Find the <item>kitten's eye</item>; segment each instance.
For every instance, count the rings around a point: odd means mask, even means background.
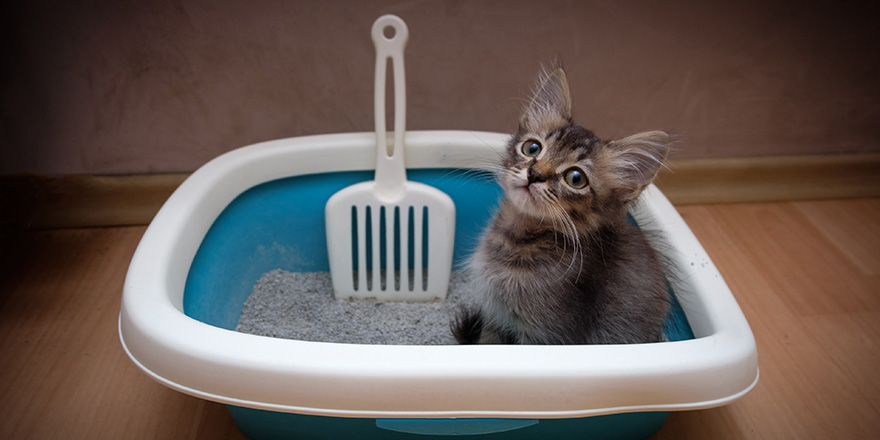
[[[588,182],[585,173],[581,170],[577,168],[572,168],[565,172],[564,177],[565,180],[568,185],[576,189],[580,189],[586,187]]]
[[[530,157],[534,157],[538,155],[542,150],[542,146],[538,141],[532,140],[528,140],[523,143],[521,151],[526,156]]]

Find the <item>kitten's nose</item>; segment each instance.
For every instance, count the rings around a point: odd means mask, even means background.
[[[528,183],[530,184],[538,182],[545,182],[546,178],[542,172],[533,167],[530,167],[527,172],[528,178]]]

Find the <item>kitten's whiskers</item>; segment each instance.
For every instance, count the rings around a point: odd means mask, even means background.
[[[558,217],[560,224],[560,228],[563,235],[563,254],[567,248],[567,242],[570,241],[572,245],[572,257],[566,272],[570,271],[573,267],[578,266],[578,273],[576,279],[579,278],[582,271],[582,264],[578,264],[578,260],[580,256],[581,250],[580,238],[578,230],[573,220],[566,210],[560,204],[557,196],[551,193],[547,193],[547,205],[553,211],[554,227]]]

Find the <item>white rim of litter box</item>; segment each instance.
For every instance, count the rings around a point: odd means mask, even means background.
[[[119,324],[121,344],[135,364],[156,380],[176,390],[213,401],[259,409],[317,415],[351,417],[422,417],[563,418],[638,411],[702,409],[726,404],[749,392],[759,380],[756,347],[749,325],[724,280],[686,224],[662,193],[652,185],[644,192],[633,214],[638,218],[651,218],[652,228],[661,230],[677,252],[672,256],[688,289],[680,299],[697,339],[655,344],[574,346],[398,346],[319,343],[263,337],[221,329],[185,316],[183,312],[183,291],[189,267],[206,232],[223,209],[242,192],[261,183],[295,175],[331,171],[368,170],[375,166],[375,132],[289,138],[256,144],[225,153],[199,169],[174,192],[148,227],[133,257],[124,285]],[[406,133],[407,168],[469,168],[497,162],[509,135],[471,131],[411,131]]]

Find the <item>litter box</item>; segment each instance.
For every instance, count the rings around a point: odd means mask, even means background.
[[[224,154],[200,168],[175,191],[152,221],[135,252],[126,278],[119,321],[120,338],[128,355],[143,371],[166,386],[194,396],[226,404],[243,433],[252,438],[414,438],[471,435],[486,439],[555,438],[644,438],[659,429],[669,412],[725,405],[749,392],[758,379],[756,347],[749,325],[723,279],[679,214],[655,186],[647,187],[631,213],[636,222],[662,232],[672,250],[668,253],[679,270],[675,284],[681,322],[693,332],[680,340],[650,344],[554,346],[487,345],[456,346],[370,345],[310,342],[251,335],[233,331],[250,291],[262,273],[278,268],[293,272],[329,271],[323,212],[327,199],[341,188],[371,178],[375,163],[376,133],[354,133],[282,139],[248,146]],[[501,194],[496,183],[473,170],[498,159],[508,135],[465,131],[409,131],[405,138],[408,178],[441,188],[457,205],[453,264],[460,264],[473,249]]]
[[[654,185],[643,192],[629,216],[633,223],[661,232],[670,246],[669,256],[677,268],[672,298],[677,298],[664,330],[670,342],[624,345],[527,346],[523,345],[372,345],[312,342],[251,335],[234,331],[244,304],[260,276],[268,271],[313,272],[330,270],[325,207],[329,198],[344,188],[371,179],[384,159],[376,145],[395,150],[394,157],[404,160],[406,179],[442,190],[454,203],[453,267],[467,261],[502,194],[496,182],[478,170],[502,157],[508,135],[465,131],[405,131],[402,53],[408,30],[399,17],[383,16],[375,22],[372,33],[377,49],[376,132],[290,138],[253,145],[224,154],[199,169],[176,190],[152,221],[135,252],[125,281],[119,327],[121,343],[132,360],[149,375],[169,387],[202,398],[225,403],[244,434],[254,439],[305,438],[439,438],[468,435],[489,439],[644,438],[659,429],[669,412],[723,405],[747,393],[756,383],[758,374],[755,344],[750,328],[726,284],[680,216]],[[394,66],[395,102],[394,142],[385,142],[384,102],[385,66],[389,54]],[[416,261],[449,261],[427,240],[428,249]]]

